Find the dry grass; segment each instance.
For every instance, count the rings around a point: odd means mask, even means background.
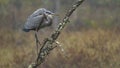
[[[60,36],[58,40],[60,41],[63,46],[62,47],[66,50],[63,52],[61,52],[60,47],[57,48],[52,51],[50,55],[46,58],[46,60],[41,66],[41,68],[119,68],[120,66],[120,33],[113,30],[107,30],[99,29],[93,30],[95,29],[91,29],[89,30],[85,30],[78,32],[63,32]],[[28,35],[25,33],[19,31],[5,30],[0,30],[0,68],[23,68],[25,67],[36,59],[35,48],[34,43],[35,45],[33,33],[28,33],[31,35]]]

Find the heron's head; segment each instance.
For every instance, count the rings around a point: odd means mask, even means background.
[[[59,15],[48,10],[44,8],[41,8],[42,12],[47,16],[51,18],[53,18],[53,16],[59,16]]]
[[[55,16],[59,16],[59,14],[54,13],[50,11],[46,11],[45,14],[46,15],[52,18]]]
[[[46,10],[45,13],[46,15],[52,18],[53,17],[55,13],[54,13],[50,11]]]
[[[55,13],[54,13],[50,11],[46,10],[44,13],[45,15],[51,18],[53,18],[53,17]]]

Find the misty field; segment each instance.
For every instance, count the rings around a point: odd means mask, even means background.
[[[120,68],[120,0],[85,0],[83,4],[74,12],[70,18],[70,22],[61,33],[58,39],[57,40],[61,43],[62,47],[60,47],[59,46],[52,51],[51,52],[46,58],[44,63],[40,65],[40,67],[38,68]],[[26,33],[22,31],[23,26],[27,20],[27,17],[33,13],[33,12],[39,8],[45,8],[57,14],[59,15],[54,17],[57,19],[55,20],[50,28],[45,28],[45,30],[40,30],[39,33],[39,38],[42,44],[42,40],[50,35],[53,30],[51,30],[58,26],[56,25],[59,23],[63,20],[64,16],[66,13],[76,0],[0,0],[0,68],[27,68],[29,64],[30,64],[35,61],[36,57],[37,57],[36,52],[35,40],[34,36],[34,32],[32,32]],[[63,52],[61,48],[65,49],[64,50]]]
[[[45,61],[41,66],[41,68],[119,68],[120,66],[120,33],[118,30],[114,29],[113,30],[107,29],[87,29],[89,30],[74,31],[68,32],[70,31],[63,31],[58,40],[62,44],[62,48],[65,50],[62,52],[60,47],[58,47],[51,52],[47,57]],[[16,31],[5,29],[7,30],[0,30],[0,68],[25,68],[36,59],[36,54],[35,45],[34,36],[32,32],[28,34],[20,31]]]

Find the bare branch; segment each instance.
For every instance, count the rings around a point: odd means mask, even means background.
[[[84,0],[78,0],[67,13],[63,19],[63,22],[58,25],[58,27],[53,33],[50,37],[45,39],[43,44],[42,45],[41,49],[40,50],[37,58],[35,63],[28,66],[30,67],[27,68],[37,68],[40,64],[44,62],[45,58],[50,52],[52,50],[56,47],[58,46],[54,46],[52,45],[58,37],[60,33],[65,26],[69,21],[69,18],[79,5],[81,5]]]

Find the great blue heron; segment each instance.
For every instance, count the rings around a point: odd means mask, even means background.
[[[27,21],[24,26],[23,30],[26,32],[29,32],[31,30],[38,31],[40,29],[51,25],[52,23],[54,13],[50,11],[43,8],[39,8],[41,9],[37,9],[34,13],[33,11],[33,14],[32,14],[28,17]]]
[[[34,13],[33,11],[33,14],[32,14],[28,17],[27,21],[24,26],[23,31],[28,32],[31,30],[34,30],[35,32],[36,44],[37,42],[36,47],[37,45],[37,51],[38,53],[38,42],[40,45],[40,43],[37,37],[37,33],[39,29],[49,26],[52,24],[52,20],[53,20],[54,13],[50,11],[43,8],[39,8],[41,9],[37,9]]]

